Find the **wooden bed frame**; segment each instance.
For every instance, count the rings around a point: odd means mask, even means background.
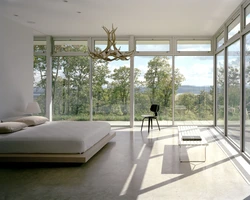
[[[40,153],[34,154],[20,154],[22,153],[16,154],[6,154],[8,153],[2,154],[0,152],[0,162],[38,162],[59,163],[85,163],[101,149],[114,137],[115,137],[116,133],[110,133],[102,139],[89,149],[85,152],[81,154],[38,154]]]

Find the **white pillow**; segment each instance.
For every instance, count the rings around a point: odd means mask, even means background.
[[[0,120],[3,122],[14,122],[18,119],[22,117],[28,116],[26,115],[19,115],[21,116],[17,116],[6,118]],[[30,116],[30,115],[29,114],[29,116]]]
[[[21,130],[26,127],[27,127],[27,124],[19,122],[2,122],[4,123],[0,123],[0,134],[6,133],[10,133],[15,132]]]
[[[27,117],[22,117],[14,121],[18,122],[22,122],[26,124],[28,125],[26,126],[34,126],[42,124],[46,122],[47,120],[48,122],[48,118],[41,116],[25,116]]]

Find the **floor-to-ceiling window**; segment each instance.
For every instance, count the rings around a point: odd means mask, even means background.
[[[241,4],[241,6],[232,13],[231,17],[227,20],[216,34],[214,38],[216,43],[216,48],[215,52],[216,60],[216,81],[217,85],[216,92],[216,121],[217,127],[221,129],[222,131],[238,149],[250,158],[250,74],[250,56],[249,52],[250,46],[250,1],[248,0]]]
[[[240,145],[240,104],[240,98],[241,94],[240,89],[240,42],[239,40],[231,44],[227,49],[227,84],[228,112],[228,136],[238,145]]]
[[[160,108],[158,115],[158,120],[161,121],[160,125],[172,125],[172,88],[173,84],[172,71],[172,56],[166,56],[170,51],[170,43],[169,39],[147,39],[143,38],[141,39],[136,39],[136,50],[137,54],[134,60],[134,105],[135,115],[134,119],[136,125],[141,123],[142,118],[141,114],[150,114],[150,108],[151,104],[158,104]]]
[[[172,62],[172,57],[168,56],[135,56],[135,74],[134,78],[135,78],[134,84],[135,96],[135,121],[141,121],[142,117],[140,116],[143,114],[150,114],[150,108],[151,104],[159,104],[160,108],[158,119],[161,121],[165,121],[163,125],[168,125],[172,123]],[[175,75],[178,77],[178,74]]]
[[[178,39],[176,43],[177,53],[180,53],[180,56],[175,56],[175,73],[177,72],[181,75],[179,79],[175,77],[175,82],[178,86],[178,88],[175,92],[175,109],[174,117],[175,125],[212,125],[213,115],[213,57],[208,55],[212,48],[211,45],[211,41],[206,39],[192,39],[194,40],[186,39]]]
[[[244,63],[245,84],[245,107],[245,132],[244,136],[245,148],[246,154],[247,152],[249,156],[250,154],[250,33],[249,33],[245,35],[244,55],[245,65]]]
[[[87,51],[87,41],[55,41],[54,48],[54,55],[52,61],[52,68],[53,72],[52,77],[52,98],[53,120],[90,120],[89,97],[89,91],[90,87],[89,82],[89,57],[83,55]],[[77,52],[78,53],[82,53],[82,55],[72,55]],[[66,56],[59,56],[63,54]]]
[[[216,96],[216,106],[217,104],[216,111],[216,123],[219,128],[224,132],[224,112],[225,106],[224,104],[225,98],[224,94],[225,95],[224,91],[225,85],[225,77],[224,60],[224,50],[216,55],[216,67],[217,73],[216,81],[217,85]]]
[[[93,59],[91,64],[88,52],[89,40],[70,39],[60,38],[52,39],[52,83],[51,87],[53,107],[52,105],[53,120],[97,120],[108,121],[113,125],[130,125],[131,119],[131,75],[133,75],[133,91],[134,115],[135,125],[140,125],[142,116],[140,115],[150,113],[150,105],[155,103],[160,105],[159,120],[164,121],[161,125],[172,125],[173,121],[191,121],[190,124],[211,125],[213,112],[212,71],[212,57],[210,56],[211,48],[211,40],[180,40],[177,46],[178,52],[188,52],[193,56],[176,56],[175,65],[173,67],[173,56],[175,54],[171,46],[172,44],[171,39],[135,39],[135,54],[132,71],[129,60],[120,60],[106,61],[99,59]],[[100,52],[106,48],[107,42],[101,39],[91,40],[94,49]],[[127,39],[117,41],[116,45],[122,53],[129,50],[129,43]],[[191,92],[194,98],[187,104],[185,97],[191,94],[185,90],[192,87]],[[190,83],[200,77],[197,84]],[[198,77],[190,77],[192,71]],[[183,90],[189,94],[183,95],[181,94]],[[175,113],[173,113],[173,106],[175,104]],[[173,100],[173,92],[175,95],[175,102]],[[197,56],[202,54],[208,56]]]
[[[181,76],[181,81],[179,82],[179,86],[176,92],[175,99],[175,125],[183,124],[187,124],[191,125],[193,124],[212,125],[213,117],[213,56],[175,56],[175,69]],[[178,82],[178,79],[174,80]]]
[[[113,125],[124,125],[129,126],[130,122],[130,64],[129,60],[116,60],[108,62],[98,59],[93,61],[92,76],[93,116],[93,120],[97,120],[108,121]],[[118,41],[116,43],[117,48],[119,48],[121,52],[128,51],[128,40]],[[107,42],[102,40],[98,41],[98,39],[95,43],[95,49],[101,51],[105,49],[107,45]]]

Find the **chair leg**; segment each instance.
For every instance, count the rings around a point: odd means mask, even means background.
[[[148,118],[148,134],[150,132],[150,128],[151,118]]]
[[[158,126],[158,127],[160,131],[160,126],[159,125],[157,117],[156,119]]]
[[[153,129],[153,118],[150,118],[151,122],[151,129]]]
[[[143,118],[141,128],[141,132],[142,130],[142,129],[144,121],[145,118]]]

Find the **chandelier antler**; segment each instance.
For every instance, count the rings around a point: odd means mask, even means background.
[[[111,31],[109,30],[105,27],[104,26],[102,27],[107,34],[107,47],[102,51],[95,50],[94,52],[91,52],[89,48],[89,56],[94,59],[101,59],[106,61],[121,60],[129,60],[129,57],[134,53],[134,49],[133,51],[123,52],[121,52],[119,47],[118,49],[116,46],[116,37],[115,32],[117,29],[116,27],[115,30],[112,24],[112,29]]]

